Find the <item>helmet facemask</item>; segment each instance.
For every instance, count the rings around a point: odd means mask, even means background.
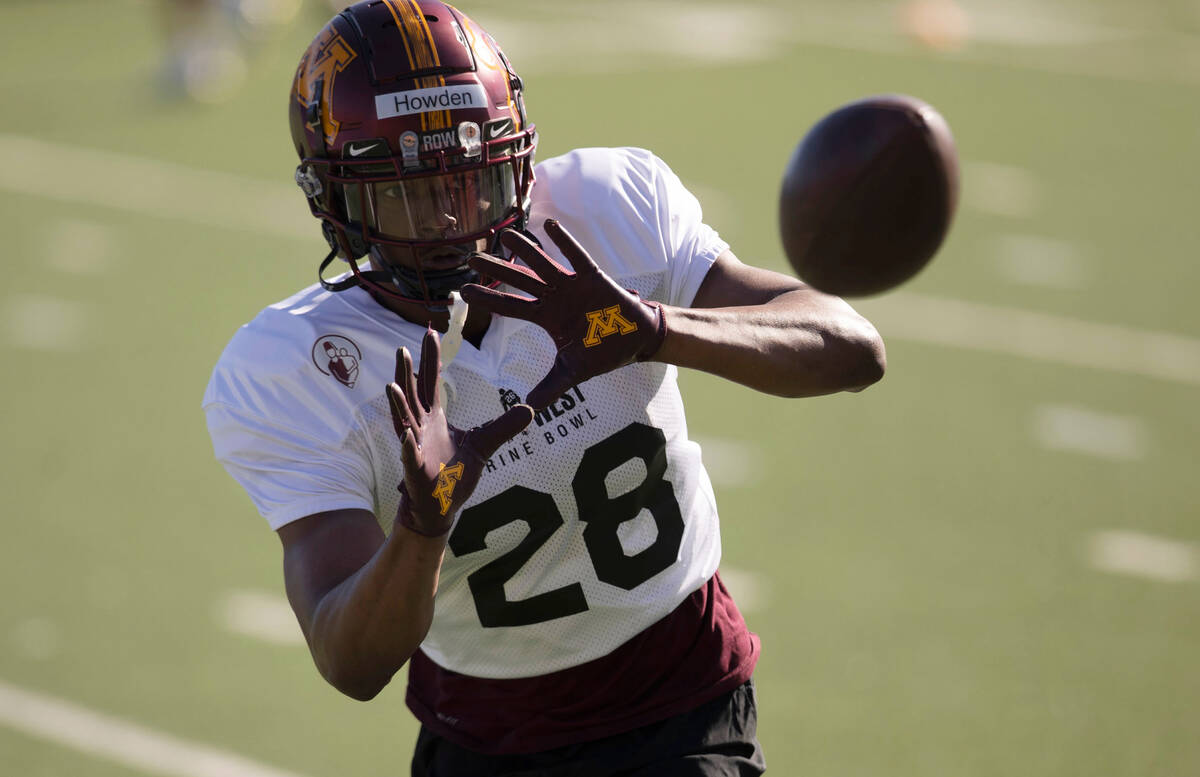
[[[328,197],[308,199],[315,215],[332,226],[325,233],[335,254],[349,261],[352,276],[339,282],[321,281],[325,287],[336,291],[360,284],[375,293],[437,309],[449,305],[449,293],[468,283],[491,283],[466,265],[470,256],[478,251],[500,254],[499,233],[506,228],[525,229],[533,176],[532,161],[536,138],[532,124],[522,138],[507,137],[484,145],[477,160],[442,151],[414,160],[391,156],[341,160],[305,159],[300,168],[308,167],[325,182]],[[374,270],[362,270],[356,260],[368,255]],[[322,266],[323,271],[333,259],[333,253]]]

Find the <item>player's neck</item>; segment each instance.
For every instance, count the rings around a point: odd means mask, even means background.
[[[479,311],[473,311],[469,309],[467,319],[464,325],[463,336],[464,340],[472,345],[478,350],[491,322],[491,315],[485,312]]]
[[[449,311],[444,308],[431,309],[420,303],[407,301],[369,290],[370,295],[376,303],[409,322],[423,326],[430,326],[437,331],[443,333],[449,328]],[[463,330],[463,339],[478,349],[490,325],[491,317],[487,312],[469,310]]]

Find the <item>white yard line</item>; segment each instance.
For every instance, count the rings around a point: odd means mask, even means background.
[[[1101,14],[1088,14],[1086,5],[1071,7],[1035,2],[997,4],[988,0],[958,3],[962,40],[953,52],[929,52],[920,42],[903,10],[913,4],[890,1],[846,3],[818,2],[763,6],[728,3],[693,3],[665,0],[652,4],[620,0],[590,6],[536,1],[516,3],[517,14],[498,15],[481,8],[473,15],[502,42],[521,72],[589,74],[638,73],[653,68],[703,69],[780,59],[800,47],[832,49],[917,59],[939,56],[952,63],[1124,81],[1194,83],[1200,80],[1200,70],[1190,58],[1195,35],[1111,24]],[[1150,59],[1138,53],[1152,48],[1162,55]]]
[[[1042,200],[1039,184],[1035,176],[1028,170],[1015,166],[988,162],[972,161],[963,164],[963,203],[964,207],[988,214],[1017,219],[1029,218],[1038,212]]]
[[[701,446],[704,465],[713,483],[724,486],[749,486],[760,480],[763,467],[763,458],[758,448],[752,444],[739,440],[726,438],[704,437],[694,440]]]
[[[0,725],[30,736],[151,774],[172,777],[300,777],[294,773],[264,765],[222,749],[176,737],[46,694],[17,687],[0,681]]]
[[[1165,380],[1190,385],[1200,385],[1200,340],[1191,337],[1086,321],[1042,313],[903,292],[898,292],[855,304],[877,325],[884,337],[1008,355],[1055,363]]]
[[[286,598],[276,594],[257,591],[238,590],[230,592],[218,605],[216,615],[218,622],[229,631],[274,644],[287,645],[304,645],[305,641],[294,614]]]
[[[740,611],[745,614],[762,611],[768,607],[770,586],[762,575],[751,571],[722,564],[719,570],[721,578]]]
[[[6,343],[10,348],[29,350],[67,352],[81,350],[87,337],[88,327],[88,316],[79,303],[45,295],[19,294],[0,300],[0,323]]]
[[[98,206],[203,225],[246,230],[278,237],[319,240],[319,224],[308,214],[302,193],[294,186],[227,173],[203,170],[150,158],[0,133],[0,190],[41,197],[65,203]]]
[[[995,258],[1000,274],[1007,279],[1024,285],[1069,290],[1076,290],[1084,285],[1087,275],[1087,268],[1074,244],[1066,241],[1036,235],[1016,234],[1005,234],[997,237],[995,243]]]
[[[1200,579],[1200,550],[1193,544],[1127,530],[1108,530],[1095,533],[1088,538],[1086,552],[1088,563],[1096,569],[1107,572],[1140,577],[1166,582],[1186,582]]]
[[[525,14],[493,15],[483,11],[473,14],[503,45],[522,72],[548,71],[581,74],[642,73],[652,64],[691,68],[724,67],[734,64],[770,60],[789,44],[779,33],[776,20],[766,8],[734,4],[699,4],[665,0],[650,4],[628,0],[614,0],[595,6],[557,4],[534,11],[525,3]]]
[[[113,228],[101,222],[74,218],[65,218],[58,221],[50,230],[46,240],[46,259],[48,266],[58,271],[75,275],[96,275],[108,268],[114,251]]]
[[[13,629],[11,635],[12,646],[17,654],[24,658],[35,661],[47,660],[56,656],[59,652],[62,641],[60,630],[56,622],[45,616],[35,616],[18,622]]]
[[[1070,405],[1046,405],[1036,408],[1032,432],[1040,445],[1051,450],[1072,452],[1117,461],[1130,461],[1144,458],[1148,446],[1144,426],[1138,418],[1108,414]]]
[[[0,133],[0,189],[67,202],[114,208],[146,215],[315,242],[316,222],[305,212],[302,196],[289,185],[192,168],[138,156],[91,149]],[[1200,340],[1175,334],[1146,331],[1040,313],[900,292],[858,304],[878,322],[886,337],[965,348],[1200,385]],[[977,163],[969,169],[993,182],[990,188],[1007,191],[990,206],[1017,215],[1025,212],[1019,203],[1036,203],[1036,183],[1026,170]],[[45,342],[44,348],[70,342],[80,320],[67,306],[39,305],[56,334],[36,335],[18,329],[31,342]],[[110,185],[76,186],[78,180],[102,181]]]

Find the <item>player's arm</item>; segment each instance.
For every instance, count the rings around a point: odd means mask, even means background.
[[[651,359],[702,370],[775,395],[795,397],[861,390],[881,379],[886,366],[885,347],[876,329],[841,298],[821,293],[788,276],[741,263],[729,250],[718,258],[705,277],[690,308],[663,306],[666,335]]]
[[[319,671],[331,685],[350,697],[365,701],[377,695],[416,650],[430,626],[446,537],[427,537],[399,527],[386,539],[372,512],[358,509],[321,513],[288,524],[277,530],[284,549],[284,572],[287,594]]]
[[[542,408],[574,384],[637,360],[655,360],[708,371],[765,392],[785,396],[807,396],[862,389],[881,378],[885,367],[884,345],[874,327],[839,298],[819,293],[789,277],[743,264],[726,250],[709,270],[690,308],[677,308],[646,301],[615,283],[558,221],[548,220],[544,228],[574,269],[563,268],[527,237],[510,230],[501,234],[502,245],[526,263],[526,268],[480,253],[471,258],[472,267],[523,292],[524,296],[468,284],[461,289],[464,299],[493,313],[532,321],[546,329],[558,348],[554,363],[546,377],[528,394],[527,402]]]
[[[394,530],[386,539],[371,513],[362,509],[326,512],[283,526],[278,532],[284,547],[284,570],[288,595],[322,676],[342,692],[361,701],[374,697],[417,649],[430,627],[446,539],[457,512],[476,487],[488,456],[532,421],[534,411],[524,404],[509,409],[499,418],[464,432],[448,424],[438,391],[439,339],[428,329],[422,347],[420,374],[414,373],[411,357],[405,348],[397,354],[396,380],[386,388],[395,431],[400,440],[404,476]]]

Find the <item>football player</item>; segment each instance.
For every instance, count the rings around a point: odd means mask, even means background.
[[[301,160],[295,176],[331,247],[315,285],[265,310],[236,334],[214,370],[204,404],[217,456],[248,493],[283,544],[286,589],[321,675],[351,698],[371,700],[408,664],[407,704],[422,724],[411,769],[414,775],[743,775],[763,773],[751,676],[760,648],[717,575],[721,547],[715,498],[696,443],[690,441],[676,378],[678,366],[700,369],[771,394],[798,397],[865,388],[884,373],[884,350],[876,330],[844,302],[784,276],[741,263],[702,218],[700,205],[661,159],[640,149],[581,149],[534,165],[535,130],[526,113],[523,83],[493,39],[461,12],[436,0],[373,0],[347,7],[320,32],[300,61],[289,100],[292,139]],[[358,369],[354,380],[333,367],[330,352]],[[347,262],[347,272],[327,278],[336,260]]]

